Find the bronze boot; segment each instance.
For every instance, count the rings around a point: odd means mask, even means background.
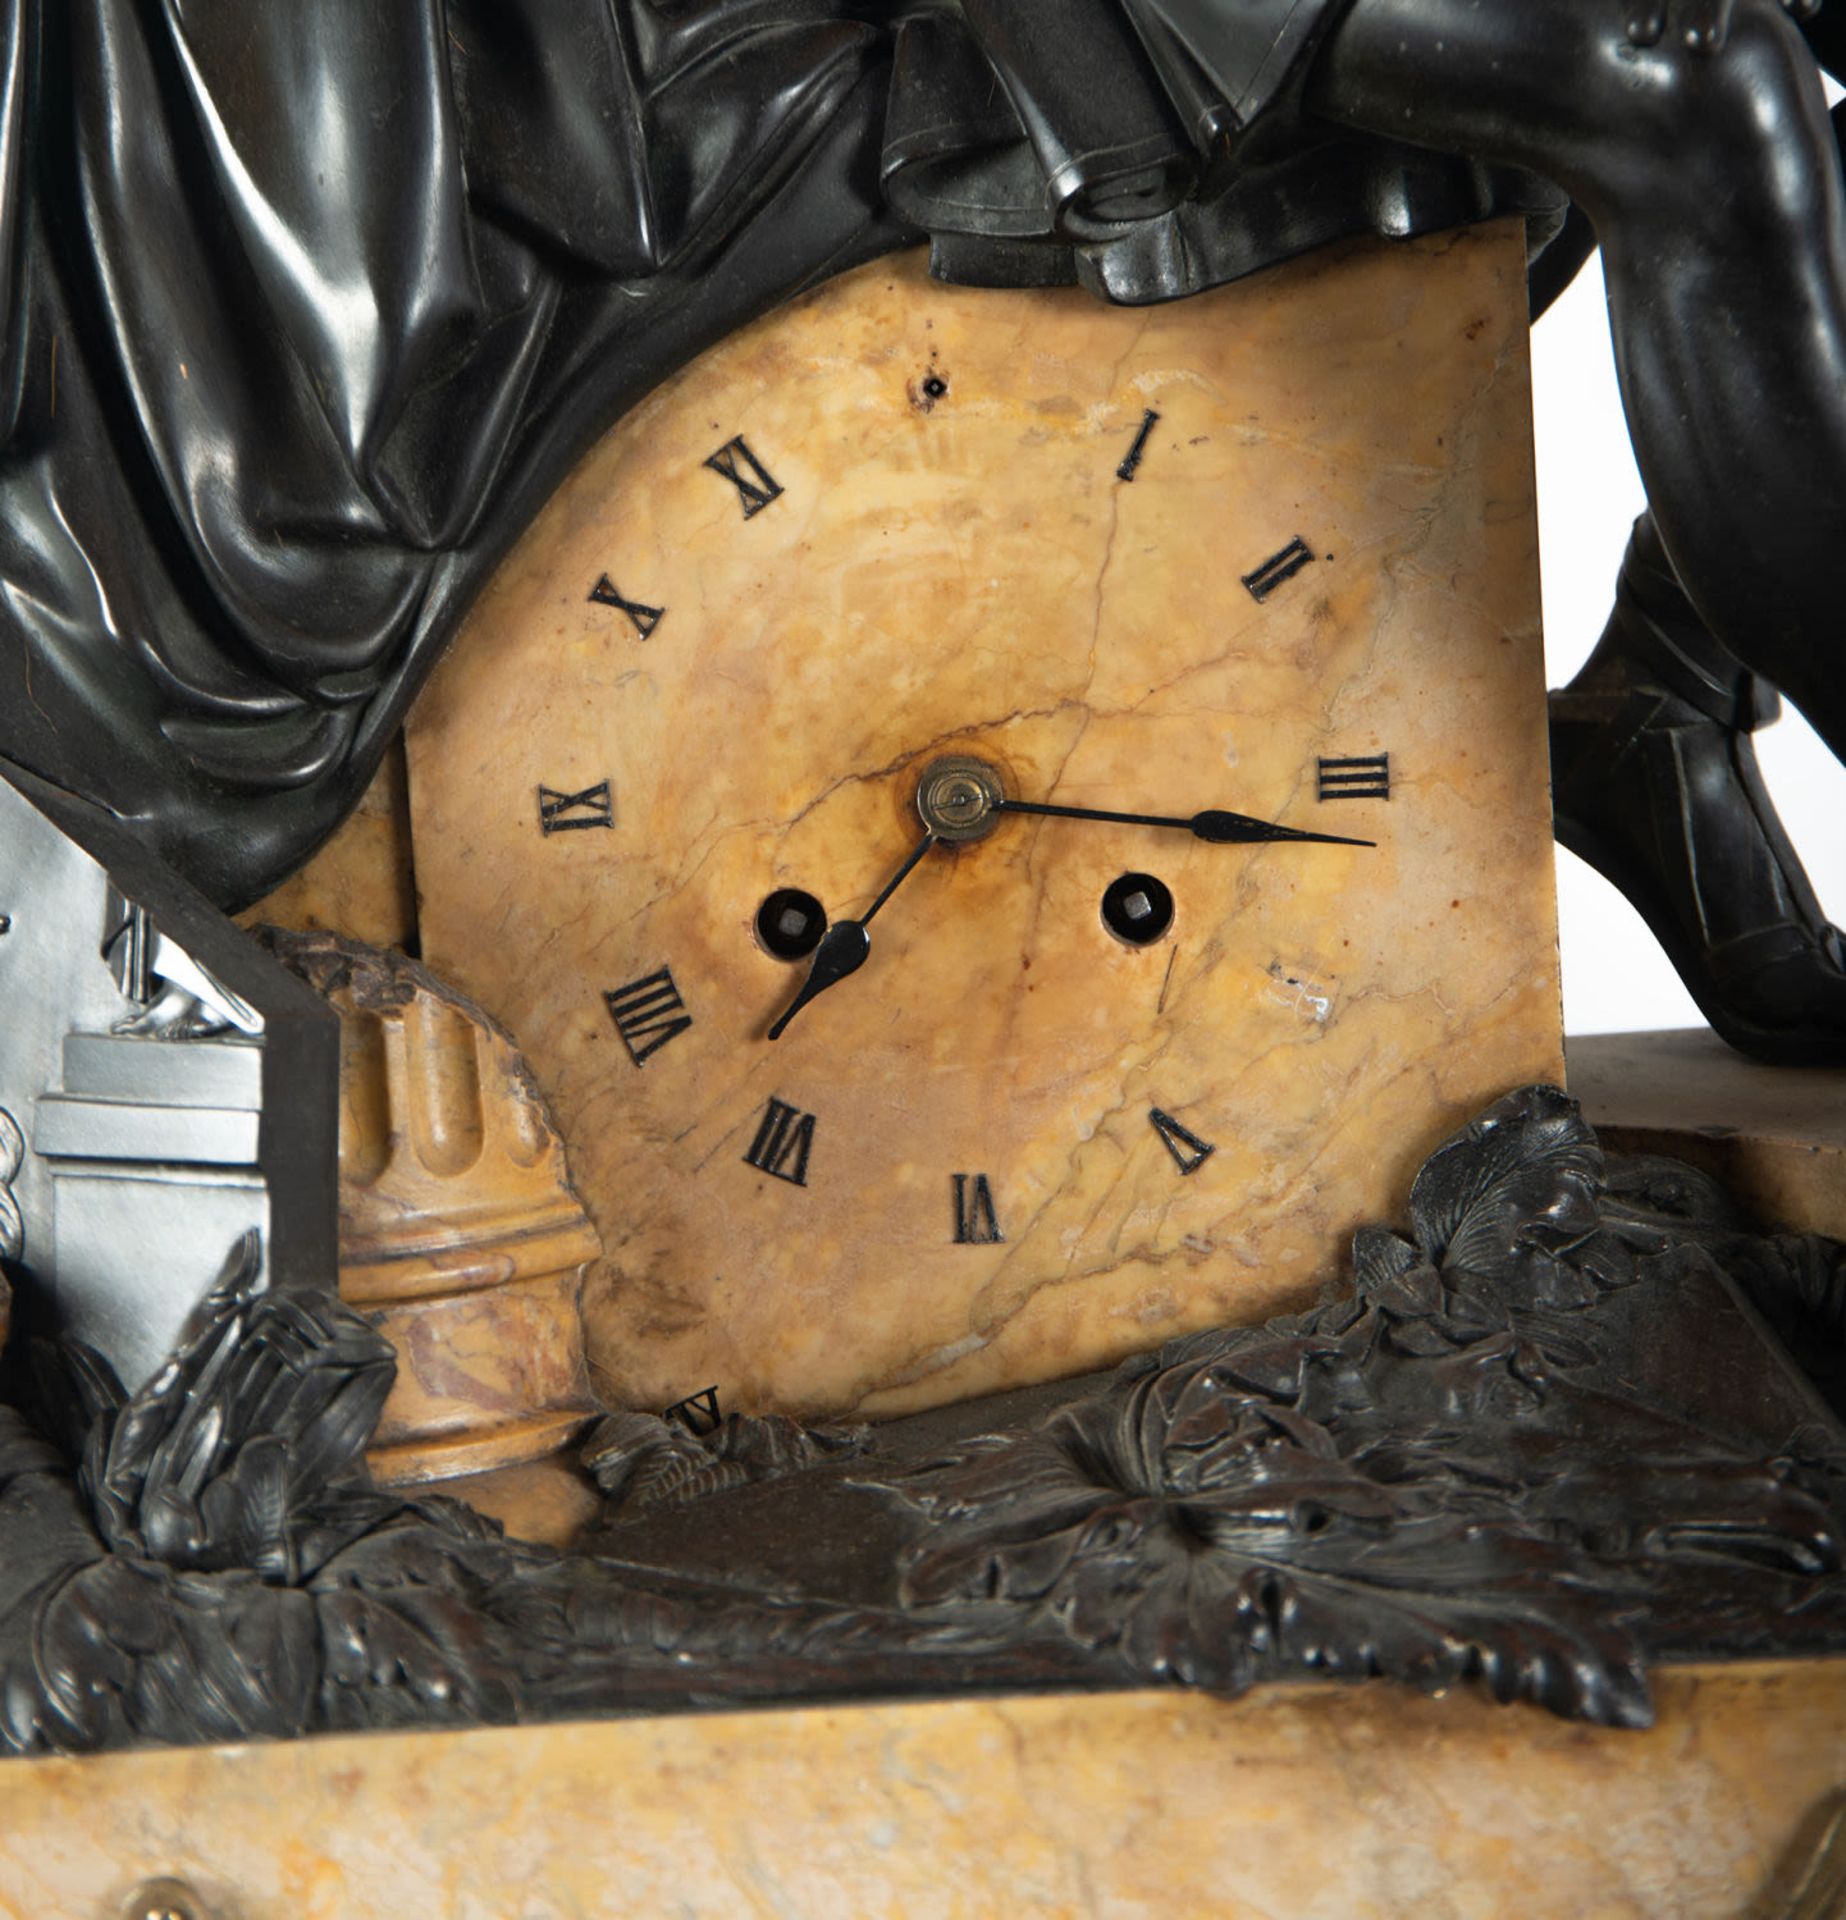
[[[1549,700],[1556,838],[1610,880],[1641,913],[1713,1028],[1732,1046],[1760,1060],[1793,1065],[1846,1064],[1846,943],[1824,915],[1762,780],[1750,735],[1780,713],[1776,691],[1739,665],[1708,630],[1686,598],[1647,514],[1636,521],[1606,631],[1580,674]]]

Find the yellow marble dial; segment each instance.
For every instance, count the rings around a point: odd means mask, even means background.
[[[942,288],[910,256],[858,270],[732,337],[649,398],[593,450],[500,570],[412,718],[411,804],[424,957],[510,1026],[552,1099],[606,1250],[584,1300],[595,1379],[614,1402],[659,1407],[715,1384],[726,1406],[880,1415],[1098,1365],[1192,1327],[1263,1316],[1311,1297],[1355,1225],[1399,1210],[1409,1175],[1439,1136],[1510,1085],[1561,1073],[1519,231],[1512,226],[1401,246],[1357,245],[1174,307],[1124,312],[1079,295]],[[1375,845],[1209,843],[1180,828],[1000,813],[983,838],[930,845],[868,925],[870,956],[767,1037],[806,979],[817,922],[861,919],[921,840],[919,782],[954,755],[1015,801],[1188,818],[1206,808]]]

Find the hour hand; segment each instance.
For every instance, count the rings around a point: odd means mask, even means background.
[[[995,811],[1182,829],[1202,840],[1218,844],[1242,844],[1297,842],[1371,847],[1377,843],[1368,840],[1302,831],[1225,810],[1208,809],[1188,817],[1155,815],[1003,799],[995,803]]]
[[[858,970],[870,954],[870,935],[861,920],[839,921],[829,928],[817,947],[806,979],[793,1001],[769,1027],[767,1036],[771,1041],[777,1039],[801,1009],[821,993]]]
[[[795,998],[767,1030],[767,1039],[776,1040],[802,1008],[823,992],[858,971],[865,963],[870,953],[869,923],[936,841],[934,831],[927,832],[882,889],[861,919],[840,921],[829,928],[816,949],[807,978]]]

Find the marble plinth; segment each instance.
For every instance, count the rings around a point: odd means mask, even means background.
[[[1405,245],[1349,245],[1171,308],[1116,311],[1072,290],[1013,294],[934,285],[919,255],[867,266],[739,333],[650,396],[589,454],[502,567],[434,677],[407,729],[423,955],[510,1027],[553,1102],[606,1251],[585,1288],[592,1368],[606,1398],[653,1409],[716,1385],[725,1406],[881,1416],[1095,1367],[1184,1331],[1303,1305],[1338,1267],[1352,1228],[1397,1213],[1419,1160],[1489,1099],[1561,1069],[1528,397],[1523,237],[1518,223]],[[974,845],[932,850],[878,915],[870,960],[768,1040],[807,968],[770,950],[760,916],[778,889],[805,890],[833,921],[864,915],[920,836],[914,801],[925,768],[951,752],[983,760],[1014,799],[1184,816],[1211,807],[1374,845],[1209,845],[1173,829],[1015,816]],[[1109,887],[1125,874],[1153,876],[1175,903],[1168,931],[1139,945],[1108,923]]]
[[[1687,1161],[1713,1176],[1749,1210],[1764,1229],[1815,1232],[1846,1240],[1846,1071],[1765,1066],[1736,1053],[1707,1028],[1571,1037],[1568,1050],[1569,1086],[1605,1144],[1620,1151],[1663,1154]]]
[[[1170,1692],[773,1711],[461,1733],[344,1737],[265,1746],[0,1763],[0,1912],[10,1920],[115,1916],[130,1889],[156,1875],[178,1876],[220,1920],[598,1920],[641,1913],[824,1920],[929,1920],[929,1916],[1221,1915],[1253,1920],[1729,1920],[1782,1914],[1846,1781],[1846,1663],[1692,1669],[1660,1676],[1658,1725],[1646,1733],[1600,1731],[1461,1694],[1429,1700],[1389,1688],[1276,1688],[1234,1704]]]

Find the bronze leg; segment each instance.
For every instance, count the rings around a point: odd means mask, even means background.
[[[1593,221],[1604,255],[1619,376],[1640,470],[1663,544],[1700,615],[1736,657],[1797,701],[1835,752],[1846,758],[1846,683],[1836,631],[1846,586],[1846,195],[1814,54],[1778,0],[1549,0],[1541,7],[1514,0],[1356,0],[1319,58],[1308,97],[1316,110],[1351,126],[1533,168],[1563,185]]]
[[[1759,777],[1750,733],[1775,715],[1774,685],[1796,697],[1836,753],[1846,754],[1846,692],[1834,635],[1846,578],[1846,200],[1812,53],[1777,0],[1564,1],[1539,8],[1455,0],[1355,0],[1315,74],[1314,105],[1349,124],[1533,167],[1562,183],[1590,216],[1603,249],[1622,395],[1653,511],[1637,524],[1608,626],[1589,664],[1551,703],[1557,836],[1611,879],[1643,913],[1715,1029],[1759,1057],[1802,1063],[1846,1062],[1846,947],[1824,917]]]
[[[1779,711],[1773,690],[1738,665],[1691,608],[1648,516],[1642,515],[1622,565],[1613,612],[1597,649],[1574,680],[1550,699],[1555,823],[1557,839],[1608,877],[1644,916],[1712,1025],[1731,1044],[1758,1057],[1794,1064],[1846,1063],[1846,944],[1828,923],[1760,779],[1751,734]]]

